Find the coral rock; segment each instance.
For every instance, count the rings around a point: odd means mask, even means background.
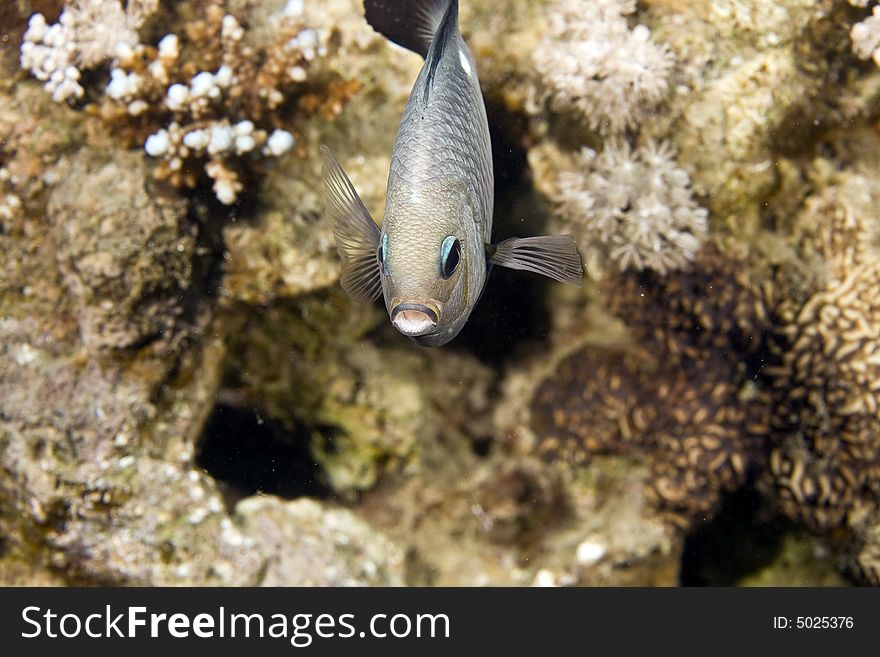
[[[236,506],[235,515],[244,536],[250,536],[253,549],[266,555],[266,570],[261,582],[261,586],[399,586],[403,584],[403,552],[389,540],[346,509],[336,509],[308,499],[287,502],[271,497],[253,497],[242,501]]]
[[[148,170],[143,158],[135,153],[120,154],[111,160],[106,154],[85,150],[71,162],[70,173],[52,192],[48,212],[62,246],[57,257],[66,285],[77,301],[81,334],[84,343],[91,348],[122,348],[161,338],[170,339],[183,311],[184,297],[192,282],[192,264],[195,248],[194,228],[186,219],[187,205],[183,199],[152,194],[144,185]]]

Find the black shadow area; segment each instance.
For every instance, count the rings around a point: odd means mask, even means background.
[[[260,493],[272,494],[289,499],[305,496],[327,498],[330,492],[323,482],[321,469],[309,450],[309,438],[307,432],[291,431],[275,419],[263,417],[256,409],[217,404],[208,421],[199,445],[196,464],[222,484],[228,501],[233,503],[242,497]]]
[[[502,364],[524,343],[545,336],[549,327],[549,315],[546,307],[547,285],[555,284],[539,275],[493,266],[482,295],[461,333],[452,344],[452,348],[460,348],[472,353],[486,363],[496,367]],[[546,233],[547,210],[534,191],[527,156],[529,134],[527,117],[507,110],[499,104],[487,102],[495,179],[495,205],[492,241],[496,243],[512,237],[526,237]]]
[[[747,576],[772,563],[779,555],[785,533],[792,529],[790,523],[770,514],[759,494],[753,490],[746,490],[727,496],[720,511],[713,520],[696,528],[686,539],[683,552],[680,579],[681,586],[734,586]]]

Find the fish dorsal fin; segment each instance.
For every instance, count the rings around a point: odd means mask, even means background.
[[[455,5],[454,13],[457,22],[457,8],[458,0],[365,0],[364,4],[366,20],[375,30],[393,42],[426,58],[436,34],[450,5]]]
[[[432,41],[427,59],[428,73],[427,81],[424,92],[424,100],[426,104],[434,82],[435,74],[447,44],[457,31],[458,21],[458,0],[451,0]]]
[[[323,161],[322,173],[327,211],[334,221],[333,230],[338,252],[342,262],[341,284],[344,290],[353,297],[369,300],[376,300],[381,292],[381,280],[377,252],[380,236],[379,230],[344,171],[327,146],[321,146]]]
[[[487,245],[486,250],[489,262],[504,267],[538,273],[563,283],[580,285],[584,274],[583,264],[572,237],[567,235],[555,235],[524,238],[510,238],[496,245]]]

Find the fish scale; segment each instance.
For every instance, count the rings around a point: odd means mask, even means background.
[[[443,60],[438,66],[427,104],[423,103],[424,89],[428,82],[427,63],[417,80],[403,115],[392,161],[389,187],[398,186],[405,190],[409,186],[418,187],[435,179],[440,175],[458,178],[465,184],[478,203],[478,214],[474,218],[480,222],[482,236],[487,243],[491,236],[494,189],[490,141],[486,120],[466,121],[465,116],[485,117],[485,112],[479,85],[464,73],[459,60],[461,51],[472,62],[466,44],[458,36],[456,48],[444,48]]]

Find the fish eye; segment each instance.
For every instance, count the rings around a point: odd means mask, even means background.
[[[460,261],[461,252],[459,239],[453,236],[447,236],[444,240],[441,246],[441,251],[440,268],[441,274],[444,279],[450,278],[455,271]]]
[[[387,234],[383,236],[379,246],[377,250],[377,258],[382,270],[382,273],[387,276],[388,272],[387,266],[385,261],[387,250],[387,246],[388,236]]]

